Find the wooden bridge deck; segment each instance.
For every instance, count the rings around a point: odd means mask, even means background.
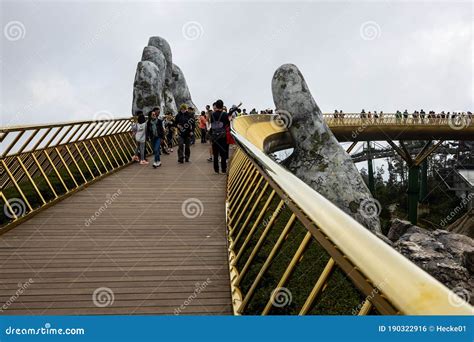
[[[215,175],[207,161],[209,145],[202,145],[198,142],[192,149],[191,163],[177,164],[176,152],[162,158],[163,166],[157,170],[150,166],[131,165],[44,211],[0,237],[0,314],[33,314],[37,315],[82,314],[232,314],[225,225],[225,175]],[[183,203],[189,203],[186,213],[187,217],[183,214]],[[85,221],[93,215],[97,218],[88,225]]]

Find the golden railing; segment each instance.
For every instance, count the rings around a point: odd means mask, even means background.
[[[0,163],[2,168],[1,182],[2,218],[3,232],[22,222],[39,211],[54,204],[88,185],[129,164],[134,153],[136,145],[133,138],[130,134],[131,118],[124,119],[70,122],[47,125],[37,125],[2,128],[1,133],[2,150]]]
[[[418,114],[409,113],[408,115],[392,113],[369,113],[362,114],[360,113],[345,113],[341,114],[331,113],[324,113],[323,117],[330,127],[340,126],[366,124],[367,125],[386,125],[390,126],[395,125],[413,125],[436,126],[453,126],[464,123],[466,125],[472,123],[472,116],[466,113],[437,114],[431,115],[426,113],[422,116]]]
[[[33,215],[110,174],[130,164],[136,148],[136,143],[130,131],[133,118],[120,118],[122,119],[71,122],[43,125],[17,126],[1,128],[0,133],[1,150],[0,163],[1,168],[0,181],[1,188],[0,195],[2,210],[0,218],[0,235]],[[152,147],[147,143],[146,154],[152,153]],[[196,138],[200,138],[200,130],[196,129]]]
[[[383,242],[352,218],[269,157],[265,152],[278,149],[278,140],[284,141],[283,145],[288,144],[287,130],[275,122],[275,116],[267,115],[238,117],[233,122],[232,132],[239,147],[232,156],[227,184],[227,221],[229,240],[229,258],[234,314],[355,314],[359,315],[376,314],[470,315],[474,312],[472,307],[443,285]]]

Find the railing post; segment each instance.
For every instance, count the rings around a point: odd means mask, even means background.
[[[369,140],[367,143],[367,154],[368,174],[368,187],[370,192],[374,195],[375,189],[374,175],[373,168],[373,162],[371,154],[371,143]]]
[[[417,165],[410,165],[408,171],[408,188],[407,192],[408,196],[408,215],[409,221],[413,224],[417,224],[418,214],[417,210],[420,191],[419,182],[419,175],[420,167]]]
[[[421,167],[421,181],[419,197],[419,202],[422,203],[426,202],[427,192],[428,194],[427,183],[427,182],[428,160],[426,159],[422,162]]]

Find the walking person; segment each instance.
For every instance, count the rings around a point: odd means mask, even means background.
[[[192,133],[190,140],[190,144],[193,145],[195,144],[195,137],[196,139],[195,132],[195,128],[196,122],[195,111],[193,107],[189,106],[187,108],[188,115],[191,119],[192,118],[194,124],[193,127],[194,127]]]
[[[132,131],[135,136],[135,139],[137,143],[137,146],[133,160],[135,161],[139,161],[141,165],[145,165],[149,164],[145,157],[146,130],[147,125],[145,116],[142,111],[137,111],[137,123],[132,124]]]
[[[208,139],[210,143],[209,150],[209,158],[206,160],[209,162],[213,162],[213,151],[212,146],[211,127],[211,119],[212,113],[216,110],[215,103],[213,103],[212,111],[211,109],[207,110],[206,116],[207,120],[206,124],[207,134],[207,139]],[[205,107],[207,108],[210,106],[209,105]]]
[[[201,131],[201,142],[202,144],[206,143],[207,125],[206,111],[202,111],[200,116],[199,119],[199,127]]]
[[[219,174],[219,158],[220,156],[221,168],[221,172],[225,174],[227,171],[227,141],[226,130],[230,124],[229,119],[227,113],[223,111],[223,100],[217,100],[215,104],[215,110],[211,116],[211,133],[213,156],[213,164],[215,173]]]
[[[194,116],[190,117],[185,104],[180,105],[180,111],[177,115],[175,119],[174,125],[178,128],[178,162],[181,163],[190,161],[190,156],[191,152],[190,150],[191,138],[193,137],[195,128],[195,121]]]
[[[168,112],[165,117],[164,122],[164,126],[166,133],[166,141],[168,149],[169,152],[173,152],[173,148],[174,126],[174,118],[172,113]]]
[[[163,121],[159,118],[160,108],[154,108],[149,114],[147,125],[147,135],[148,139],[150,139],[152,147],[153,147],[154,159],[153,167],[156,168],[161,166],[160,153],[161,155],[161,143],[164,138],[164,130]]]

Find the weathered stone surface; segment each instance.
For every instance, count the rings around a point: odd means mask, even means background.
[[[172,63],[172,54],[170,46],[166,40],[160,37],[150,37],[148,45],[144,48],[142,56],[142,62],[138,64],[134,84],[132,110],[132,114],[135,114],[137,110],[141,110],[146,113],[155,106],[160,108],[162,113],[171,112],[175,115],[177,114],[177,108],[182,104],[194,107],[197,113],[197,108],[193,102],[185,79],[181,69]]]
[[[272,82],[273,99],[277,110],[290,117],[283,120],[288,122],[289,130],[293,137],[295,144],[294,153],[284,162],[288,169],[310,186],[357,220],[371,231],[381,233],[378,215],[380,211],[379,204],[373,198],[349,155],[344,151],[323,119],[321,111],[313,98],[301,73],[295,65],[285,64],[276,70]]]
[[[174,97],[176,104],[178,107],[182,104],[185,104],[189,106],[194,107],[197,113],[197,108],[193,102],[183,73],[178,66],[173,64],[171,84],[170,89]]]
[[[172,73],[172,65],[173,67],[172,58],[172,53],[171,48],[169,44],[164,38],[157,36],[152,36],[154,37],[150,37],[148,42],[148,46],[152,46],[155,47],[162,52],[164,56],[166,61],[166,66],[165,83],[168,87],[171,77]]]
[[[387,235],[388,239],[389,239],[394,242],[398,240],[401,236],[405,234],[407,230],[413,226],[409,221],[402,220],[398,219],[394,219],[391,223],[389,231]]]
[[[135,114],[137,110],[141,110],[146,114],[155,107],[159,107],[162,102],[161,95],[163,91],[163,80],[160,73],[160,69],[153,63],[149,61],[142,61],[138,63],[134,82],[132,114]]]
[[[393,243],[393,247],[402,254],[451,289],[457,289],[461,288],[471,292],[471,303],[474,298],[472,291],[474,283],[473,268],[474,240],[464,235],[452,233],[444,230],[429,231],[417,226],[411,225],[399,239]],[[392,227],[395,226],[394,230],[400,232],[399,227],[406,228],[407,222],[396,219],[392,221]]]
[[[165,57],[161,51],[155,47],[153,46],[146,46],[143,50],[142,57],[141,61],[149,61],[155,64],[159,69],[162,74],[162,77],[164,81],[164,73],[165,75],[167,65]]]
[[[165,89],[163,93],[164,103],[164,114],[170,112],[174,115],[176,115],[178,111],[174,97],[172,93],[169,89]]]

